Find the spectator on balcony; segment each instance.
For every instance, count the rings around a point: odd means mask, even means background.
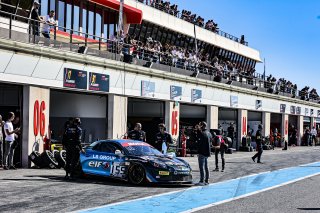
[[[35,0],[33,6],[33,8],[31,14],[31,19],[34,21],[31,21],[32,34],[35,36],[40,36],[39,28],[40,26],[40,22],[42,21],[42,17],[40,17],[39,12],[39,10],[40,4],[38,0]]]
[[[310,92],[309,96],[310,98],[310,99],[314,100],[318,100],[319,98],[319,96],[316,90],[316,89],[313,88]]]
[[[49,14],[50,15],[45,16],[43,20],[46,23],[43,23],[42,28],[42,35],[46,38],[47,38],[45,42],[46,43],[50,42],[50,31],[51,27],[56,25],[56,21],[54,20],[55,12],[54,10],[51,10]]]

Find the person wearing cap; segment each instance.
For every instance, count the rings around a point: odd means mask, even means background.
[[[157,126],[159,127],[159,131],[156,135],[156,137],[154,147],[158,150],[164,154],[166,154],[167,150],[169,146],[169,144],[172,144],[173,142],[171,134],[170,134],[164,130],[166,130],[165,124],[161,123]]]
[[[134,140],[146,142],[146,133],[142,130],[142,126],[141,123],[136,123],[135,128],[134,126],[134,130],[130,131],[128,134],[128,138],[132,140]]]
[[[257,163],[261,163],[261,157],[263,152],[262,141],[262,132],[263,126],[260,124],[258,127],[258,129],[256,133],[256,148],[257,152],[252,158],[252,159],[255,163],[255,159],[257,158]]]
[[[40,17],[39,12],[40,4],[38,0],[35,0],[33,6],[33,8],[31,14],[31,19],[34,21],[31,21],[32,30],[32,34],[35,36],[40,36],[39,28],[40,26],[40,22],[42,21],[42,17]]]
[[[71,124],[66,127],[65,134],[64,133],[65,138],[63,142],[63,144],[66,150],[66,163],[65,167],[66,173],[65,179],[68,180],[74,180],[75,170],[78,163],[79,163],[80,151],[84,151],[83,150],[81,146],[82,133],[82,129],[80,128],[81,122],[80,118],[75,118],[72,124]]]
[[[200,180],[198,184],[196,185],[203,186],[209,184],[209,178],[210,174],[208,164],[208,159],[211,155],[211,147],[212,137],[211,133],[207,130],[207,123],[203,121],[199,123],[200,128],[200,132],[198,140],[198,159],[200,174]]]

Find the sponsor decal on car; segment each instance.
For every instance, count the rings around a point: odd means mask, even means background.
[[[116,156],[101,155],[92,155],[92,158],[95,159],[106,160],[110,161],[114,161],[116,158]]]
[[[122,146],[126,147],[131,146],[151,146],[147,143],[141,142],[126,142],[121,144],[123,145]]]
[[[159,175],[166,176],[170,175],[170,172],[168,171],[159,171]]]
[[[125,177],[126,171],[127,171],[127,167],[123,165],[119,162],[115,162],[111,165],[110,174],[111,176],[118,177]]]
[[[88,164],[89,167],[92,167],[97,168],[101,166],[102,164],[103,166],[103,162],[99,161],[90,161]]]

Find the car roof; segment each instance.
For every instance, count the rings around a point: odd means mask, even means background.
[[[102,140],[98,142],[110,142],[117,143],[121,145],[123,145],[125,143],[141,143],[141,141],[130,140],[126,139],[112,139],[108,140]]]

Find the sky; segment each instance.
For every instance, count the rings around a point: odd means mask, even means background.
[[[266,61],[266,75],[273,74],[277,79],[283,77],[288,80],[297,84],[300,90],[307,85],[311,88],[316,88],[319,93],[320,91],[320,0],[200,0],[170,0],[171,4],[177,4],[180,11],[186,9],[201,16],[206,20],[213,19],[219,26],[220,30],[235,36],[239,37],[243,34],[251,47],[259,51],[261,59]],[[256,67],[257,72],[263,73],[264,67],[264,63],[259,63]]]

